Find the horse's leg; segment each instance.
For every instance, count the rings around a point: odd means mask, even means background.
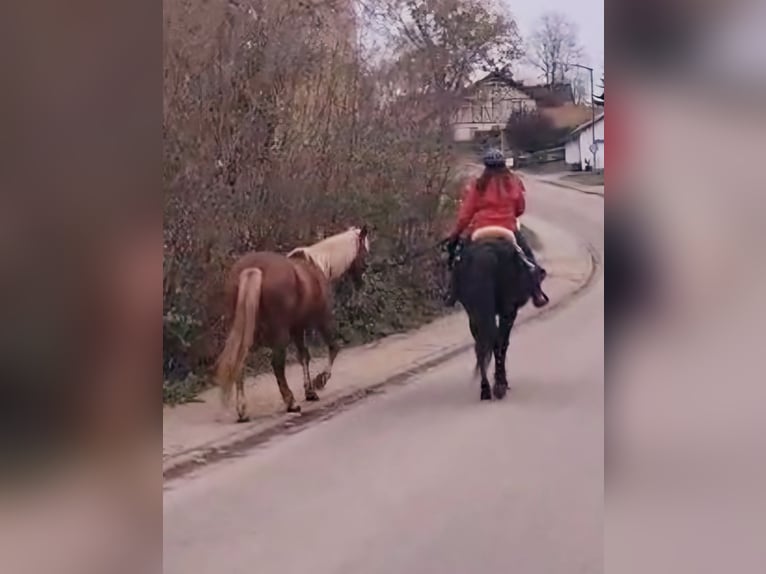
[[[241,423],[249,421],[249,417],[247,414],[247,407],[245,399],[244,386],[244,376],[239,376],[236,382],[236,409],[238,417],[236,421]]]
[[[512,311],[501,314],[499,324],[498,334],[494,350],[495,366],[495,383],[493,388],[494,396],[498,399],[503,399],[508,389],[508,384],[506,370],[506,357],[509,344],[509,337],[517,315],[518,310],[515,307]]]
[[[282,398],[289,413],[300,412],[300,406],[295,404],[294,396],[288,385],[285,373],[286,361],[286,345],[281,345],[272,348],[272,355],[271,360],[272,366],[279,388]]]
[[[324,343],[327,345],[328,351],[327,363],[324,370],[315,377],[312,384],[315,389],[320,390],[324,389],[331,376],[333,364],[339,352],[339,347],[337,343],[336,338],[334,323],[333,319],[328,319],[325,323],[319,326],[317,330]]]
[[[297,350],[299,360],[303,368],[304,386],[305,399],[308,401],[318,401],[319,397],[314,388],[309,369],[310,358],[310,354],[305,341],[305,334],[303,330],[293,332],[292,338]]]
[[[469,324],[471,332],[475,341],[476,368],[479,372],[481,377],[481,391],[480,398],[482,401],[487,400],[491,400],[492,396],[491,389],[487,375],[488,366],[492,350],[491,346],[487,344],[485,333],[474,320],[470,320]]]

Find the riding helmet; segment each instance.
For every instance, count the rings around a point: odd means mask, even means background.
[[[483,162],[486,167],[502,167],[506,165],[506,161],[503,152],[496,148],[488,148],[484,153],[482,158]]]

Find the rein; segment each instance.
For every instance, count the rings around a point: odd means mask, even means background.
[[[435,243],[429,244],[402,257],[392,257],[387,260],[372,263],[367,267],[371,271],[379,272],[403,266],[413,261],[430,254],[433,250],[448,251],[444,239]],[[531,263],[518,245],[514,242],[510,242],[519,256],[523,264],[530,268],[534,268],[534,264]],[[460,255],[464,248],[464,244],[459,243],[454,254],[452,253],[449,264],[450,269]]]

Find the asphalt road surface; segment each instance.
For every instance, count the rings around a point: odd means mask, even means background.
[[[600,272],[591,286],[565,308],[523,325],[512,334],[508,363],[511,392],[503,402],[480,403],[478,382],[473,379],[473,353],[462,355],[418,377],[416,381],[373,398],[296,434],[276,439],[237,458],[226,460],[168,484],[164,504],[164,574],[597,574],[603,571],[603,280]],[[530,211],[577,235],[603,253],[603,199],[541,184],[530,184]]]

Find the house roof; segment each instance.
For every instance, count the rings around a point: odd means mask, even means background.
[[[513,79],[510,74],[499,71],[493,71],[475,82],[464,91],[466,96],[471,95],[483,85],[492,82],[498,82],[513,87],[526,94],[537,103],[538,107],[555,107],[574,102],[574,98],[572,88],[570,84],[564,83],[549,85],[525,85]]]
[[[485,84],[495,82],[520,89],[522,85],[515,81],[510,74],[499,71],[494,71],[490,73],[474,82],[464,90],[464,95],[468,96],[472,94]]]
[[[595,120],[591,119],[575,128],[571,131],[567,137],[567,139],[570,139],[577,135],[584,130],[588,128],[593,124],[598,122],[604,118],[604,112],[602,111],[596,115]]]

